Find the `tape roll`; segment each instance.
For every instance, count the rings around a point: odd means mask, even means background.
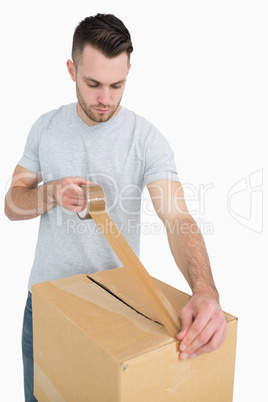
[[[105,196],[103,191],[100,185],[89,185],[87,186],[81,186],[81,187],[85,193],[87,201],[87,205],[86,209],[79,213],[78,214],[79,218],[83,220],[86,219],[92,219],[91,213],[93,212],[97,212],[104,211],[105,209]]]
[[[160,321],[166,328],[170,336],[175,338],[179,332],[180,326],[178,316],[167,298],[147,271],[138,258],[109,216],[105,211],[105,197],[101,186],[97,185],[90,185],[88,186],[81,186],[86,194],[87,202],[87,207],[83,212],[78,213],[79,219],[93,219],[120,260],[127,271],[141,291],[152,309],[157,315]]]

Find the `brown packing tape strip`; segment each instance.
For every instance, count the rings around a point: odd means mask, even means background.
[[[140,289],[152,309],[157,315],[160,321],[166,328],[170,336],[176,337],[180,328],[179,320],[175,311],[170,303],[164,294],[142,264],[139,259],[129,245],[109,216],[105,211],[105,197],[102,188],[98,185],[91,185],[89,186],[81,186],[86,195],[88,205],[86,210],[78,214],[80,219],[88,219],[92,218],[98,226],[129,274]]]
[[[38,396],[38,400],[44,400],[42,399],[41,399],[40,390],[43,395],[44,399],[50,401],[64,402],[65,400],[60,394],[56,388],[38,364],[34,360],[34,394]]]

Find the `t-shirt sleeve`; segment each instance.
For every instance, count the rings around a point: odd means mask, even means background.
[[[41,167],[40,169],[39,154],[39,146],[42,130],[43,123],[42,125],[43,118],[41,116],[34,124],[31,129],[28,135],[26,143],[24,150],[23,155],[19,161],[18,160],[18,165],[36,173],[40,173]]]
[[[146,142],[145,153],[145,163],[144,180],[144,184],[147,185],[152,182],[158,180],[170,180],[179,182],[180,181],[178,177],[177,168],[174,159],[174,153],[165,137],[154,127],[153,127],[148,137]]]

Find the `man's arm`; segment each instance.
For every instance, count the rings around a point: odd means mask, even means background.
[[[80,177],[71,177],[38,185],[43,180],[41,176],[18,165],[15,168],[10,188],[9,188],[5,198],[5,215],[11,220],[25,220],[34,218],[46,212],[54,207],[54,206],[59,205],[74,212],[79,212],[86,208],[86,201],[84,192],[79,186],[93,183]]]
[[[208,256],[203,238],[196,223],[188,211],[186,206],[181,183],[165,180],[159,180],[149,184],[148,189],[155,209],[159,217],[166,227],[168,239],[171,251],[176,263],[180,269],[192,290],[193,295],[181,311],[182,327],[181,331],[177,337],[180,341],[181,359],[193,358],[205,352],[210,352],[220,347],[228,331],[228,325],[219,303],[219,295],[214,283],[211,270]]]

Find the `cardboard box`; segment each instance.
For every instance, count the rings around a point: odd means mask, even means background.
[[[79,275],[32,286],[35,376],[34,391],[38,401],[56,401],[129,402],[157,402],[163,401],[204,402],[232,402],[236,345],[237,319],[229,314],[226,314],[230,330],[221,348],[209,354],[204,354],[194,359],[180,361],[178,353],[178,341],[169,336],[165,328],[160,324],[137,287],[123,267],[88,275]],[[156,280],[159,285],[178,313],[190,297],[174,288]]]

